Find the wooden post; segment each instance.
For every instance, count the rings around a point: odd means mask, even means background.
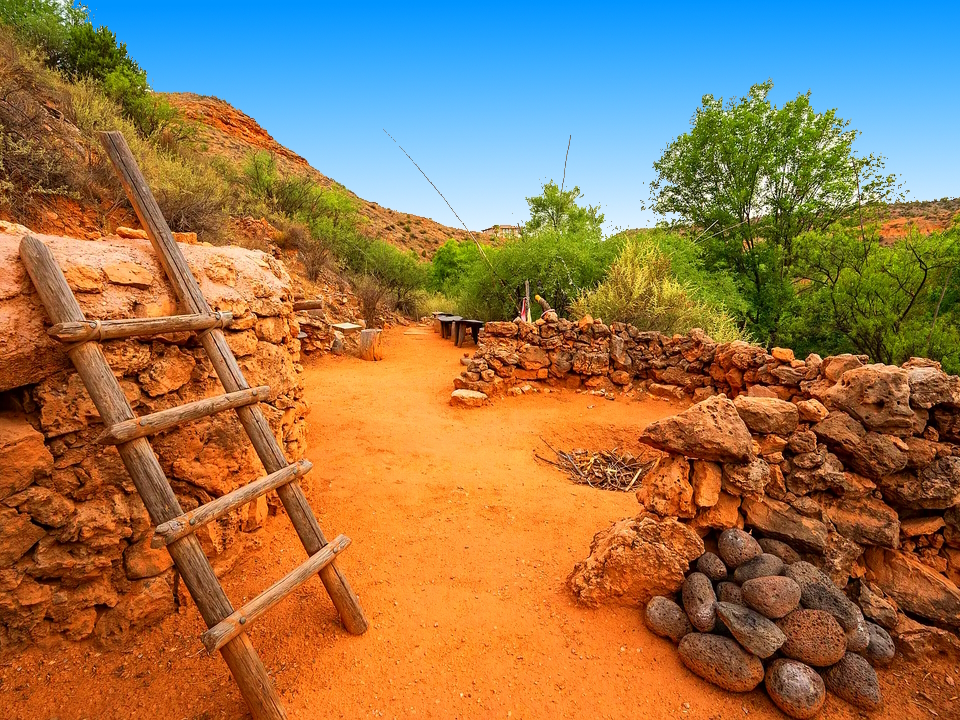
[[[233,613],[233,608],[217,579],[195,535],[191,534],[170,545],[168,549],[206,624],[211,628]],[[182,509],[162,470],[147,438],[137,438],[117,446],[120,456],[155,525],[182,515]],[[38,240],[28,236],[20,244],[20,256],[53,323],[84,322],[85,318],[58,265],[47,247]],[[272,683],[246,634],[241,634],[221,649],[222,655],[235,678],[255,720],[280,720],[286,716]],[[98,343],[87,342],[71,347],[68,354],[90,395],[104,423],[111,425],[134,419],[134,415]]]
[[[359,341],[359,355],[362,360],[378,361],[383,359],[381,343],[381,336],[382,330],[378,329],[365,329],[361,331]]]
[[[525,280],[526,317],[522,319],[529,324],[532,320],[530,302],[530,287],[529,280]]]
[[[101,141],[117,172],[128,197],[153,246],[184,311],[193,314],[211,313],[210,309],[151,192],[122,134],[117,131],[100,133]],[[295,480],[277,489],[281,501],[308,555],[313,556],[328,543],[322,532],[299,482]],[[368,627],[368,622],[356,596],[336,563],[330,563],[321,570],[319,575],[339,614],[346,629],[353,634],[362,634]],[[277,472],[288,464],[278,442],[258,406],[236,408],[237,414],[267,472]],[[235,392],[249,387],[220,329],[215,328],[201,336],[201,342],[226,392]]]

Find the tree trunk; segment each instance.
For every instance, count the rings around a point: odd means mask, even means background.
[[[359,354],[361,359],[374,361],[383,360],[381,341],[381,335],[382,331],[379,329],[365,329],[360,332],[359,347]]]

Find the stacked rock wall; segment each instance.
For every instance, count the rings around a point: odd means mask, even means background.
[[[152,525],[115,448],[93,443],[103,428],[93,404],[61,348],[45,332],[50,322],[17,255],[21,233],[0,233],[0,468],[0,652],[9,652],[30,643],[92,636],[105,641],[120,639],[133,627],[157,620],[175,609],[174,575],[167,550],[151,550]],[[297,323],[292,312],[289,277],[280,263],[263,253],[232,247],[181,246],[212,308],[232,312],[235,320],[225,334],[250,385],[270,385],[271,397],[262,407],[289,460],[304,455],[307,407],[303,399]],[[88,319],[164,316],[177,313],[175,298],[149,243],[140,239],[84,241],[38,236],[51,248]],[[262,475],[264,470],[232,411],[194,422],[155,437],[153,445],[184,509],[191,509]],[[224,392],[211,365],[192,332],[144,340],[110,341],[102,348],[136,414],[142,415]],[[263,498],[197,533],[217,572],[225,572],[239,555],[249,532],[263,525],[269,510]]]
[[[674,338],[617,323],[608,326],[588,318],[576,324],[549,312],[537,323],[489,323],[473,358],[455,387],[495,394],[519,382],[537,380],[569,387],[643,389],[655,394],[701,401],[681,414],[650,425],[640,439],[667,453],[644,481],[638,496],[644,510],[657,516],[678,518],[702,535],[728,527],[747,527],[766,537],[783,539],[806,551],[841,587],[858,578],[912,616],[943,627],[960,628],[960,399],[960,378],[943,373],[936,362],[913,358],[901,367],[872,364],[863,356],[808,357],[799,361],[788,348],[770,351],[744,342],[717,344],[699,330]],[[578,594],[589,598],[590,581],[580,577]]]

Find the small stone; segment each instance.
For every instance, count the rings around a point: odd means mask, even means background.
[[[893,640],[889,633],[882,627],[872,622],[866,622],[866,627],[869,638],[869,642],[863,654],[870,663],[875,666],[886,666],[893,660],[896,653],[896,648]]]
[[[766,576],[745,581],[741,589],[744,604],[768,618],[777,619],[784,617],[798,608],[800,602],[801,594],[799,585],[793,579],[783,576]]]
[[[450,402],[451,406],[469,408],[480,407],[486,404],[488,400],[488,396],[481,392],[463,389],[457,389],[452,392]]]
[[[768,658],[775,653],[786,640],[784,633],[772,622],[758,613],[745,607],[728,603],[719,602],[716,608],[716,613],[737,641],[750,652],[763,659]]]
[[[882,699],[877,675],[872,666],[861,656],[847,652],[841,660],[824,672],[823,677],[827,688],[840,698],[857,707],[868,710],[875,710],[880,708],[882,704]]]
[[[727,579],[727,569],[720,558],[715,554],[711,552],[706,552],[697,560],[696,567],[697,571],[704,574],[713,582],[719,582]]]
[[[827,611],[835,617],[844,630],[855,629],[861,614],[858,609],[833,583],[830,578],[810,563],[802,561],[787,566],[783,573],[797,582],[801,589],[801,603],[804,608]]]
[[[714,628],[716,617],[715,611],[716,597],[711,580],[704,573],[694,572],[689,575],[684,582],[681,591],[683,606],[693,626],[700,632],[709,632]]]
[[[737,528],[729,528],[721,533],[718,540],[719,555],[728,568],[734,568],[762,554],[762,550],[758,542],[749,534]]]
[[[786,636],[786,640],[780,648],[782,653],[788,657],[816,667],[827,667],[839,661],[846,651],[846,636],[842,628],[832,615],[824,611],[799,609],[791,613],[776,623]]]
[[[763,679],[764,673],[760,659],[742,649],[734,640],[716,635],[697,633],[690,633],[682,639],[679,646],[679,654],[682,662],[690,670],[702,678],[730,692],[748,692],[757,687]]]
[[[140,289],[147,289],[153,282],[153,275],[150,271],[138,264],[130,262],[117,262],[105,266],[104,271],[109,282],[115,284],[131,286]]]
[[[806,719],[815,717],[825,703],[826,695],[824,682],[817,672],[805,664],[793,660],[779,659],[773,662],[766,671],[765,686],[768,694],[776,706],[787,715],[794,718]]]
[[[786,566],[801,561],[800,555],[789,545],[782,541],[771,538],[761,538],[758,542],[764,553],[774,555],[778,557],[783,561]]]
[[[736,568],[734,575],[735,581],[741,584],[749,580],[764,577],[780,575],[783,571],[784,567],[784,562],[778,557],[774,555],[763,553]]]
[[[659,636],[668,638],[677,643],[686,635],[693,632],[693,628],[683,609],[674,601],[662,596],[654,596],[646,606],[644,616],[646,626],[653,632]]]
[[[717,596],[719,601],[739,605],[744,605],[744,600],[740,586],[733,582],[720,582],[717,587]]]
[[[866,624],[866,620],[861,615],[856,627],[846,632],[847,641],[846,646],[847,651],[857,653],[862,653],[867,649],[870,639]]]

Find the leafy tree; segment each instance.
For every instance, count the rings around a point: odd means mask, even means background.
[[[654,166],[658,176],[651,184],[652,207],[660,214],[697,228],[706,252],[707,265],[730,271],[738,278],[750,307],[744,317],[747,327],[764,341],[776,340],[783,314],[793,301],[791,278],[796,238],[806,232],[824,232],[843,218],[851,217],[899,195],[895,177],[883,174],[883,156],[857,156],[851,148],[858,133],[833,110],[817,114],[810,104],[810,93],[801,94],[778,109],[767,99],[773,82],[754,85],[746,97],[726,102],[706,94],[693,119],[690,131],[671,142]]]
[[[530,211],[530,218],[525,225],[525,232],[534,233],[546,230],[557,232],[585,232],[599,236],[604,218],[599,206],[581,206],[576,203],[582,196],[579,186],[568,190],[562,190],[555,182],[551,181],[543,185],[542,195],[526,198]]]

